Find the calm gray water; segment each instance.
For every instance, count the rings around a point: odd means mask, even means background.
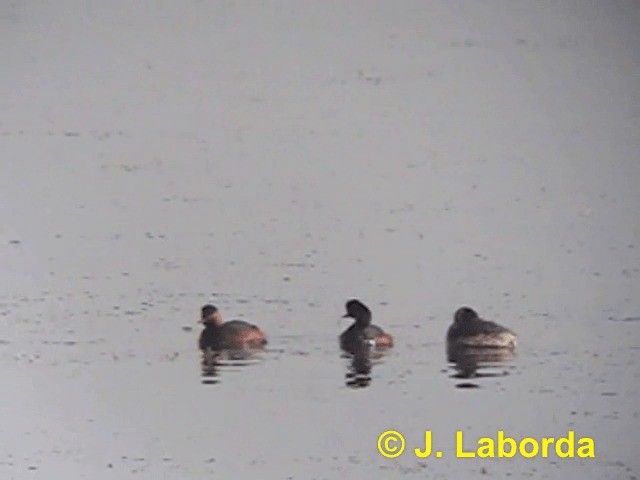
[[[317,2],[304,8],[296,2],[208,2],[83,5],[67,0],[0,6],[3,64],[11,66],[0,81],[4,95],[0,103],[0,366],[4,385],[0,410],[0,477],[9,479],[246,478],[277,479],[513,478],[632,479],[638,477],[640,280],[640,162],[640,98],[637,90],[640,12],[634,3],[615,2],[594,6],[576,0],[536,7],[528,2],[351,2]],[[464,304],[519,333],[516,357],[449,363],[443,340],[455,309]],[[269,346],[249,358],[224,357],[204,366],[197,348],[199,308],[211,301],[228,317],[256,322],[269,336]],[[456,458],[456,431],[463,431],[465,449],[501,430],[514,437],[593,437],[596,458]],[[337,348],[346,299],[358,297],[373,309],[374,321],[394,335],[396,344],[384,357],[346,359]],[[405,453],[391,460],[377,452],[378,435],[389,429],[403,433]],[[412,449],[423,446],[426,429],[443,457],[417,458]]]

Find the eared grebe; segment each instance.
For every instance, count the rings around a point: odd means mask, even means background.
[[[362,303],[358,300],[354,299],[346,302],[346,308],[347,312],[342,318],[350,317],[356,321],[340,335],[340,346],[342,349],[352,353],[362,350],[365,346],[380,347],[389,347],[393,346],[393,338],[390,334],[386,333],[379,327],[371,324],[371,311]]]
[[[517,342],[517,337],[515,333],[508,329],[493,322],[481,319],[475,311],[468,307],[461,307],[456,312],[454,316],[454,322],[449,328],[447,334],[447,344],[449,348],[499,348],[514,349]]]
[[[239,320],[235,320],[224,322],[222,316],[216,307],[212,305],[206,305],[202,307],[201,322],[206,326],[200,335],[199,346],[201,350],[211,349],[216,350],[225,349],[256,348],[265,345],[267,342],[265,334],[256,326],[244,321]]]

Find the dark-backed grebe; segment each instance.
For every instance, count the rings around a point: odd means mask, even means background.
[[[201,322],[205,327],[200,336],[199,343],[200,350],[212,349],[216,350],[225,349],[254,348],[264,346],[267,342],[265,334],[256,326],[247,322],[239,320],[235,320],[224,322],[222,316],[216,307],[212,305],[206,305],[202,307],[201,316]]]
[[[346,313],[343,318],[351,317],[356,321],[340,335],[340,346],[342,349],[352,353],[356,352],[366,346],[381,347],[389,347],[393,346],[393,337],[389,334],[384,332],[380,327],[371,324],[372,313],[360,300],[352,299],[346,303]]]
[[[481,319],[475,311],[468,307],[461,307],[455,313],[454,318],[454,322],[449,328],[447,334],[447,344],[449,348],[463,348],[467,347],[480,348],[501,348],[514,349],[517,343],[517,337],[515,333],[508,329],[500,325],[493,322]]]

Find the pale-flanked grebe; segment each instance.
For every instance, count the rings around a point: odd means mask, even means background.
[[[389,334],[384,332],[380,327],[371,324],[372,313],[360,300],[352,299],[346,303],[346,313],[342,318],[352,318],[356,321],[340,335],[340,346],[342,349],[352,353],[360,351],[364,347],[368,346],[377,347],[389,347],[393,346],[393,337]]]
[[[493,322],[481,319],[475,311],[468,307],[461,307],[455,313],[454,318],[454,322],[449,328],[447,334],[447,344],[449,348],[463,348],[467,347],[480,348],[492,348],[515,349],[517,342],[517,337],[515,333],[508,329],[500,325]]]
[[[265,334],[256,326],[247,322],[239,320],[232,320],[224,323],[222,316],[216,307],[212,305],[206,305],[202,307],[200,322],[206,325],[200,336],[199,343],[200,350],[212,349],[216,350],[225,349],[256,348],[265,345],[267,342]]]

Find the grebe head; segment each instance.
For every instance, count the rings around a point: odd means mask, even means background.
[[[371,320],[371,311],[363,303],[356,299],[353,299],[348,301],[345,306],[347,313],[342,317],[345,318],[349,317],[355,319],[356,324],[364,326],[370,324]]]
[[[216,306],[208,304],[202,307],[201,312],[201,318],[200,322],[206,325],[222,325],[222,317]]]
[[[458,323],[462,323],[472,321],[478,319],[479,317],[476,311],[469,307],[464,306],[458,309],[455,313],[454,318],[454,322]]]

